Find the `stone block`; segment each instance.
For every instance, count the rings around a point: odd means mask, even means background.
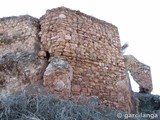
[[[44,73],[43,80],[43,85],[48,88],[48,89],[54,93],[56,92],[54,91],[59,91],[61,97],[65,97],[69,98],[70,97],[71,89],[71,83],[73,76],[73,71],[71,66],[66,62],[62,60],[55,58],[51,57],[49,61],[50,61],[50,62],[46,69]]]

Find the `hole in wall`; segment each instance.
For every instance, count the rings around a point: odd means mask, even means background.
[[[131,86],[133,92],[139,92],[139,86],[135,81],[131,75],[129,71],[128,73],[129,77]]]
[[[49,60],[50,56],[50,54],[47,50],[46,52],[46,59]]]

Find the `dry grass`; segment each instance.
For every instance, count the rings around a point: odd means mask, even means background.
[[[11,95],[1,94],[0,97],[0,120],[125,120],[125,118],[124,117],[120,118],[117,118],[117,113],[119,113],[123,116],[127,113],[116,110],[115,111],[110,109],[106,107],[100,109],[96,106],[93,107],[90,103],[89,103],[82,105],[78,105],[70,101],[66,101],[59,98],[57,96],[51,95],[46,96],[42,95],[31,95],[27,94],[24,92],[20,93],[22,94],[16,95]],[[126,120],[148,120],[145,118],[130,118]]]
[[[40,96],[32,95],[28,95],[23,92],[22,94],[14,96],[11,96],[1,95],[0,100],[0,116],[1,120],[105,120],[106,117],[99,112],[86,106],[74,104],[74,103],[67,101],[65,101],[56,97],[53,95],[48,96],[38,95]]]

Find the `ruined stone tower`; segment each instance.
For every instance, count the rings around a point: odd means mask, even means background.
[[[45,15],[41,17],[40,21],[41,27],[40,38],[41,36],[41,50],[49,52],[50,56],[66,61],[72,66],[73,70],[73,78],[71,82],[71,88],[70,90],[71,96],[78,96],[82,95],[87,96],[98,96],[101,102],[113,107],[119,108],[125,111],[131,111],[131,105],[132,107],[131,98],[131,94],[128,85],[128,81],[126,75],[124,62],[123,57],[120,52],[120,48],[121,48],[118,31],[117,27],[113,25],[84,14],[78,11],[74,11],[66,8],[61,7],[56,9],[48,10]]]
[[[24,16],[4,18],[0,19],[0,85],[0,91],[5,90],[11,93],[15,91],[22,90],[30,84],[34,84],[37,81],[42,81],[41,83],[53,93],[69,99],[74,100],[80,96],[84,96],[88,97],[95,96],[99,98],[101,104],[103,104],[129,112],[134,111],[128,79],[127,78],[123,55],[121,53],[121,47],[117,27],[109,23],[97,19],[91,16],[89,16],[78,11],[75,11],[62,7],[50,10],[38,20],[30,16]]]

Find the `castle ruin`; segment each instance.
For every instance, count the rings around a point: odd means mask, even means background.
[[[135,109],[131,90],[129,87],[129,81],[126,70],[125,58],[121,52],[121,46],[117,27],[111,24],[80,12],[68,9],[68,8],[61,7],[56,9],[48,10],[39,20],[30,16],[25,16],[5,18],[0,18],[0,86],[0,90],[16,91],[20,89],[22,90],[30,84],[34,84],[35,81],[43,81],[42,85],[55,94],[57,94],[64,98],[74,100],[82,95],[88,97],[93,96],[97,96],[100,101],[100,104],[104,104],[113,108],[117,108],[129,112],[135,111]]]

